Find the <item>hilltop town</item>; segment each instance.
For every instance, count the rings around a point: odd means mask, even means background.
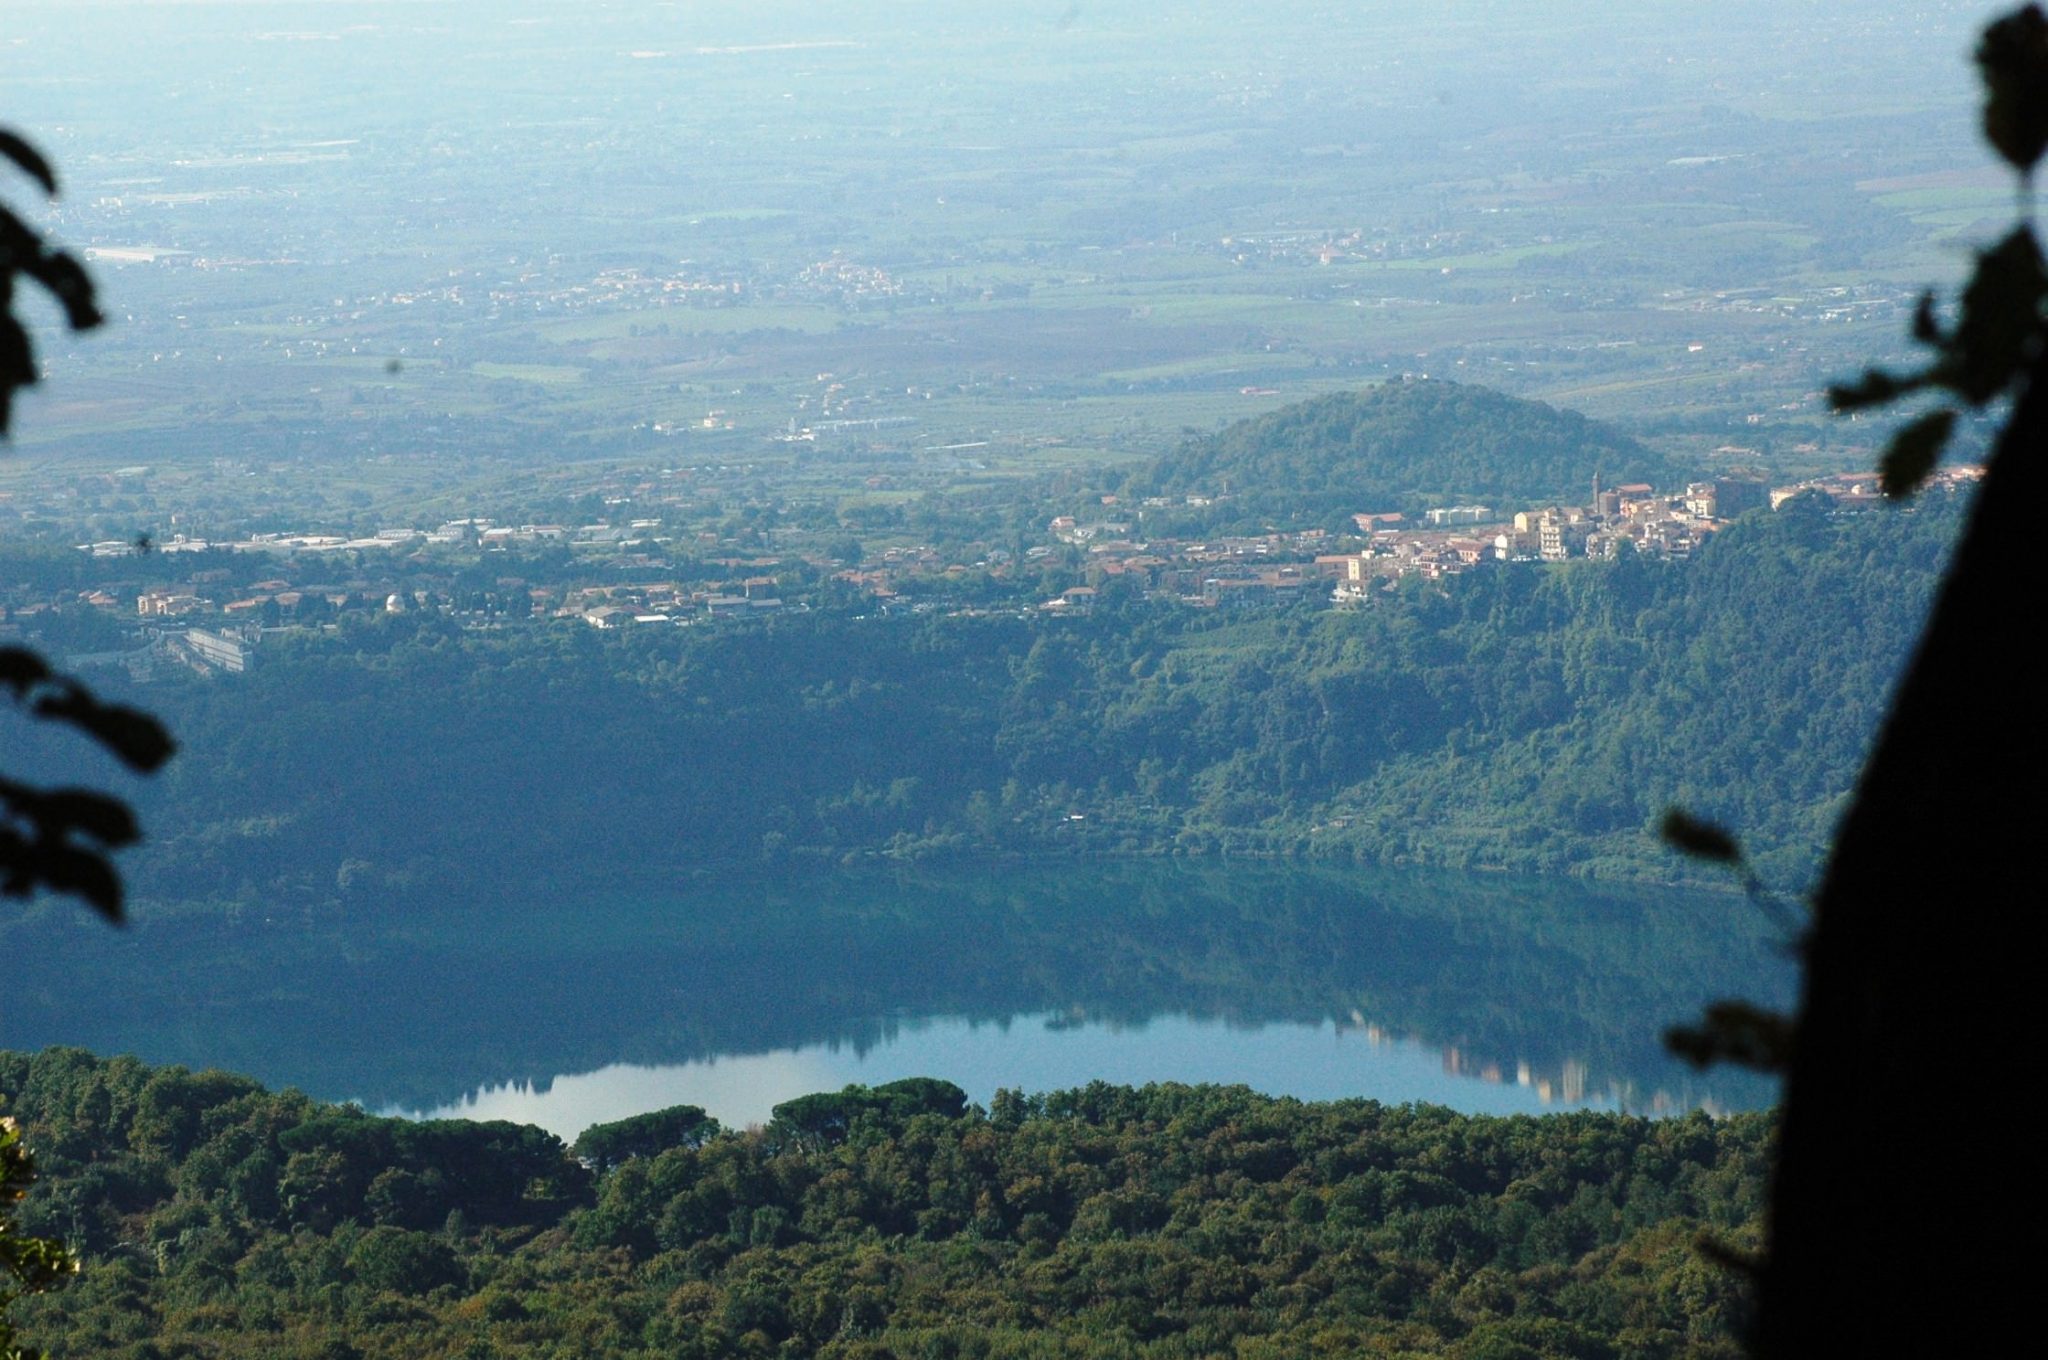
[[[1831,513],[1861,513],[1881,505],[1874,474],[1851,473],[1781,485],[1733,475],[1692,482],[1676,492],[1640,483],[1592,487],[1587,502],[1504,509],[1466,503],[1414,514],[1358,510],[1349,535],[1318,528],[1196,538],[1146,532],[1178,510],[1213,511],[1224,496],[1100,497],[1096,515],[1059,514],[1043,524],[1034,543],[873,541],[790,530],[732,535],[700,528],[677,530],[656,497],[606,497],[615,513],[584,523],[499,523],[484,515],[350,533],[285,528],[209,539],[176,532],[161,543],[107,540],[73,545],[68,589],[37,572],[8,584],[0,601],[0,638],[50,636],[69,643],[72,665],[118,665],[140,681],[175,671],[241,672],[268,635],[336,626],[342,615],[428,611],[487,628],[570,620],[603,630],[726,623],[827,606],[867,613],[1089,612],[1107,595],[1170,600],[1191,608],[1273,607],[1310,599],[1355,608],[1410,578],[1434,581],[1469,571],[1634,555],[1682,562],[1731,519],[1809,496]],[[1938,472],[1934,489],[1953,493],[1975,482],[1982,468],[1964,465]],[[147,478],[148,469],[125,469],[113,476],[128,485]]]

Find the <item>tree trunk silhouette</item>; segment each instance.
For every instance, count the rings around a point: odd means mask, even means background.
[[[2043,676],[2026,658],[2042,615],[2044,468],[2048,468],[2048,355],[2036,355],[1989,465],[1961,543],[1836,843],[1806,945],[1805,992],[1783,1104],[1768,1257],[1760,1277],[1756,1351],[1764,1357],[2001,1354],[2031,1330],[2039,1237],[2040,1133],[2017,1106],[2047,986],[2036,918],[2043,899],[2036,862],[2043,851]]]

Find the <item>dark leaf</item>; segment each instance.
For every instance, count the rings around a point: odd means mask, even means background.
[[[1935,313],[1935,294],[1930,290],[1922,293],[1916,305],[1910,331],[1916,340],[1926,344],[1938,344],[1943,339]]]
[[[2041,303],[2048,294],[2048,266],[2030,229],[2022,225],[1992,249],[1979,255],[1976,270],[1962,296],[1959,320],[1947,346],[1947,355],[1941,367],[1941,381],[1975,405],[1982,405],[2006,389],[2029,360],[2042,338]]]
[[[10,391],[15,388],[35,385],[38,377],[34,361],[33,347],[25,329],[11,316],[0,314],[0,391]]]
[[[19,647],[0,647],[0,683],[14,689],[17,699],[25,697],[31,687],[48,679],[51,673],[46,663],[35,653]]]
[[[1660,825],[1660,835],[1666,844],[1690,856],[1733,864],[1742,861],[1742,850],[1730,834],[1714,824],[1695,818],[1680,809],[1672,808],[1666,811]]]
[[[1665,1033],[1666,1048],[1699,1068],[1725,1061],[1767,1072],[1783,1071],[1790,1063],[1794,1027],[1788,1016],[1739,1001],[1721,1001],[1709,1006],[1699,1026],[1679,1026]]]
[[[75,832],[112,849],[132,844],[140,839],[140,831],[132,810],[124,803],[112,797],[83,789],[60,789],[41,794],[31,815],[45,828],[45,834],[59,840]]]
[[[95,292],[89,276],[74,257],[64,252],[44,252],[30,263],[29,272],[47,288],[65,310],[68,325],[75,330],[85,330],[98,326],[105,319],[97,306]]]
[[[1926,379],[1919,377],[1903,378],[1875,369],[1869,369],[1855,383],[1831,385],[1826,391],[1830,405],[1835,412],[1848,412],[1886,404],[1923,385]]]
[[[31,849],[29,860],[31,873],[52,890],[80,897],[115,925],[123,922],[123,890],[118,876],[102,853],[65,846],[38,845]]]
[[[2048,19],[2038,5],[2030,4],[1987,27],[1975,55],[1987,94],[1983,118],[1986,137],[2005,160],[2025,176],[2048,150]]]
[[[17,832],[0,825],[0,895],[25,898],[34,892],[36,884],[26,868],[30,850],[29,843]]]
[[[1951,434],[1956,413],[1949,409],[1941,409],[1922,416],[1896,432],[1880,462],[1881,489],[1887,497],[1899,498],[1909,495],[1921,485],[1932,471]]]
[[[0,154],[36,180],[48,194],[54,197],[59,190],[53,169],[41,154],[17,134],[0,128]]]
[[[7,279],[10,289],[12,285],[12,274],[44,251],[41,236],[12,212],[0,208],[0,260],[8,261],[9,269],[0,272],[0,279]]]
[[[62,693],[38,699],[34,709],[38,716],[69,723],[88,733],[131,768],[144,773],[156,771],[175,751],[175,744],[160,723],[150,715],[125,706],[101,704],[75,686]]]

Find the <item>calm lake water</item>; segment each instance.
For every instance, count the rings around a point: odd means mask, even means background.
[[[1500,1114],[1595,1106],[1655,1112],[1768,1105],[1774,1087],[1743,1073],[1696,1074],[1662,1054],[1660,1030],[1726,994],[1783,1003],[1793,972],[1736,897],[1488,876],[1402,875],[1320,867],[1146,863],[973,866],[835,875],[705,887],[664,897],[451,910],[394,919],[146,920],[120,935],[58,910],[10,923],[0,939],[0,1044],[20,1049],[62,1043],[196,1067],[217,1066],[388,1112],[532,1121],[571,1139],[587,1125],[677,1103],[699,1104],[730,1125],[764,1121],[776,1103],[807,1092],[923,1074],[953,1080],[983,1103],[1000,1087],[1042,1090],[1105,1082],[1226,1082],[1313,1099],[1358,1096]]]

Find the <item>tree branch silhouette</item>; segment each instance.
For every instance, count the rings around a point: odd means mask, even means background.
[[[2048,148],[2048,15],[2031,3],[1987,26],[1975,57],[1986,86],[1984,134],[2018,176],[2020,224],[1979,256],[1950,325],[1942,325],[1932,293],[1920,299],[1912,335],[1932,352],[1923,368],[1905,374],[1874,370],[1830,393],[1837,411],[1860,411],[1916,395],[1939,403],[1897,430],[1879,464],[1884,493],[1903,499],[1926,480],[1961,415],[2011,401],[1955,556],[1837,838],[1809,925],[1799,938],[1804,990],[1795,1021],[1725,1002],[1671,1042],[1694,1058],[1746,1060],[1787,1071],[1766,1256],[1755,1267],[1759,1309],[1752,1347],[1760,1357],[1999,1353],[2031,1324],[2035,1142],[2024,1119],[1973,1103],[1960,1112],[1901,1108],[1905,1086],[1932,1081],[1972,1096],[2010,1087],[2015,1061],[2038,1033],[2043,952],[2024,910],[2038,890],[2044,747],[2040,679],[2022,656],[2043,595],[2039,527],[2048,457],[2048,268],[2032,222],[2032,176]],[[1739,865],[1732,838],[1692,834],[1683,823],[1667,839],[1686,852]]]
[[[111,853],[140,839],[136,818],[125,801],[81,787],[42,788],[0,775],[0,895],[23,898],[44,890],[75,897],[116,925],[125,918],[124,890]],[[71,330],[89,330],[103,321],[89,276],[74,256],[49,244],[0,199],[0,441],[8,434],[16,394],[40,379],[33,339],[14,308],[23,283],[38,286],[60,306]],[[0,686],[27,717],[72,728],[137,773],[158,770],[176,748],[156,719],[134,708],[102,702],[80,683],[56,672],[33,650],[0,647]],[[22,1235],[11,1214],[33,1179],[35,1167],[12,1120],[0,1118],[0,1360],[36,1360],[37,1352],[19,1346],[6,1309],[17,1297],[54,1288],[77,1271],[77,1259],[61,1240]],[[0,128],[0,159],[10,162],[51,197],[59,190],[56,175],[41,153],[16,133]]]
[[[95,790],[74,787],[40,788],[0,775],[0,896],[27,897],[44,890],[76,897],[115,924],[125,919],[124,891],[110,854],[141,838],[133,813],[123,801]],[[33,338],[14,308],[23,283],[38,286],[60,305],[72,330],[92,329],[103,321],[90,278],[75,256],[50,244],[0,200],[0,439],[8,434],[15,395],[40,380]],[[176,747],[157,720],[137,709],[102,702],[77,681],[57,673],[33,650],[0,647],[0,686],[29,717],[70,727],[139,773],[159,769]],[[41,153],[18,134],[0,128],[0,154],[51,197],[58,192],[57,176]]]

